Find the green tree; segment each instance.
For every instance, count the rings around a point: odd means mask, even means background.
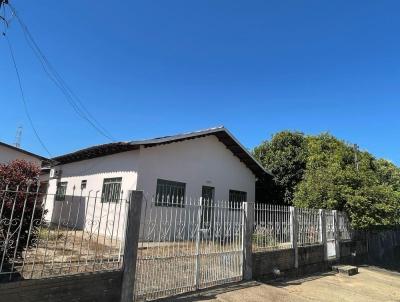
[[[359,228],[366,228],[372,226],[388,226],[400,224],[400,192],[393,190],[392,186],[382,185],[377,185],[373,186],[366,186],[356,191],[356,194],[348,196],[348,201],[346,208],[352,221],[353,225]]]
[[[368,152],[355,150],[353,146],[327,133],[314,136],[306,136],[299,132],[284,131],[276,134],[268,141],[264,142],[253,150],[253,153],[260,163],[274,174],[275,186],[271,190],[274,201],[281,203],[292,203],[296,206],[310,208],[321,208],[342,210],[348,213],[354,226],[361,228],[366,228],[371,226],[400,224],[400,168],[387,160],[377,159]]]
[[[377,160],[368,152],[355,151],[352,146],[328,134],[323,134],[316,136],[307,137],[308,155],[307,162],[303,180],[297,185],[294,200],[294,204],[301,207],[334,209],[347,211],[355,227],[363,228],[374,225],[388,225],[396,223],[400,208],[399,177],[399,169],[387,161]]]
[[[399,191],[400,191],[400,169],[392,163],[386,160],[382,159],[379,159],[374,162],[374,167],[375,169],[380,182],[385,185],[392,186],[394,190]]]
[[[292,203],[293,195],[296,186],[301,180],[306,166],[307,150],[306,140],[302,132],[282,131],[272,136],[271,140],[263,142],[252,151],[254,155],[264,167],[270,171],[274,176],[275,187],[273,188],[274,196],[271,198],[276,202],[290,204]]]

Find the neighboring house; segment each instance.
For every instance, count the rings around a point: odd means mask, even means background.
[[[14,146],[1,142],[0,143],[0,163],[7,163],[14,160],[19,159],[28,161],[37,164],[38,166],[42,166],[42,163],[48,161],[46,158]]]
[[[41,186],[41,190],[46,190],[47,186],[50,161],[49,159],[14,146],[1,142],[0,143],[0,164],[8,163],[14,160],[18,159],[23,160],[34,163],[41,168],[40,177]]]
[[[153,195],[167,195],[174,196],[173,202],[180,203],[185,198],[192,198],[209,197],[214,200],[237,201],[255,201],[255,186],[257,178],[264,179],[268,173],[225,127],[219,127],[190,133],[139,141],[123,142],[118,142],[95,146],[53,158],[58,163],[50,174],[49,193],[55,195],[53,199],[48,199],[47,207],[49,216],[55,222],[59,217],[63,200],[69,195],[87,196],[90,192],[92,200],[97,195],[103,204],[117,202],[117,196],[123,191],[123,198],[128,198],[128,190],[142,190],[146,195],[146,200],[150,201]],[[156,206],[171,206],[171,199],[157,200]],[[73,216],[76,211],[84,212],[85,206],[81,205],[73,211]],[[87,219],[83,215],[78,224],[83,225]],[[62,214],[64,220],[68,219]]]

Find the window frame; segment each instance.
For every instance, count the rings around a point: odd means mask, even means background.
[[[158,178],[156,185],[155,206],[164,207],[176,207],[183,208],[185,205],[186,188],[186,184],[187,183]],[[179,196],[173,195],[174,200],[169,200],[165,201],[165,196],[164,191],[168,190],[171,193],[171,189],[176,191]],[[160,193],[161,190],[163,193]],[[164,188],[161,187],[164,186]]]
[[[68,186],[68,182],[64,181],[58,181],[57,184],[55,196],[55,200],[58,201],[65,201],[66,197],[67,188]],[[61,190],[62,188],[62,192]]]
[[[245,202],[247,202],[247,192],[245,191],[236,190],[232,189],[229,189],[229,204],[231,209],[235,209],[234,206],[234,205],[238,203],[242,204]],[[234,193],[237,196],[233,196]],[[244,197],[244,198],[241,197],[245,196]]]
[[[122,177],[109,177],[103,179],[103,183],[101,197],[101,202],[104,203],[117,203],[119,202],[121,198],[122,186]],[[110,189],[115,191],[110,191],[109,185],[112,188]],[[111,197],[110,199],[110,195],[111,193]]]

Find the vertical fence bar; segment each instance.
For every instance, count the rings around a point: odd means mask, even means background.
[[[320,221],[321,243],[323,244],[324,254],[324,260],[326,261],[328,260],[327,249],[327,243],[326,224],[326,215],[325,210],[321,209],[319,210],[320,216]]]
[[[195,262],[195,285],[196,289],[199,289],[200,283],[200,244],[201,218],[202,215],[203,201],[201,197],[199,200],[199,205],[197,208],[197,222],[196,227],[197,227],[196,231],[195,256],[196,257]]]
[[[242,233],[243,239],[243,280],[252,280],[252,238],[254,222],[254,210],[255,205],[254,202],[244,202],[243,205],[243,235]]]
[[[336,210],[334,210],[334,229],[335,243],[336,255],[336,259],[340,259],[340,239],[339,222],[338,211]]]
[[[134,295],[134,288],[136,268],[138,247],[139,239],[140,221],[141,217],[141,210],[143,199],[143,191],[130,191],[129,196],[129,202],[128,213],[126,216],[127,222],[125,240],[123,263],[123,273],[121,293],[121,302],[132,302]]]
[[[291,241],[293,246],[294,252],[294,268],[298,268],[298,221],[298,217],[297,213],[298,209],[294,207],[290,207],[290,215],[291,235]]]

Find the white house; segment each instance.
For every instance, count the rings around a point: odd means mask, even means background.
[[[169,196],[168,199],[157,199],[158,207],[171,206],[170,202],[179,203],[185,198],[196,198],[203,197],[215,200],[236,201],[255,201],[255,183],[258,178],[263,178],[269,174],[252,156],[240,142],[224,127],[219,127],[194,132],[139,141],[123,142],[117,142],[95,146],[53,158],[58,163],[51,172],[48,192],[55,197],[47,200],[48,215],[55,222],[60,219],[71,221],[71,217],[80,216],[73,224],[83,227],[85,220],[91,220],[100,215],[114,215],[117,208],[116,202],[123,191],[122,199],[127,199],[129,190],[141,190],[145,192],[147,202],[151,200],[152,196]],[[81,204],[68,211],[64,210],[64,214],[60,214],[64,201],[69,195],[82,196],[93,203],[85,206]]]
[[[39,166],[41,166],[43,161],[47,161],[47,159],[43,157],[38,155],[14,146],[1,142],[0,143],[0,163],[7,163],[14,160],[19,159],[24,160],[35,163]]]

